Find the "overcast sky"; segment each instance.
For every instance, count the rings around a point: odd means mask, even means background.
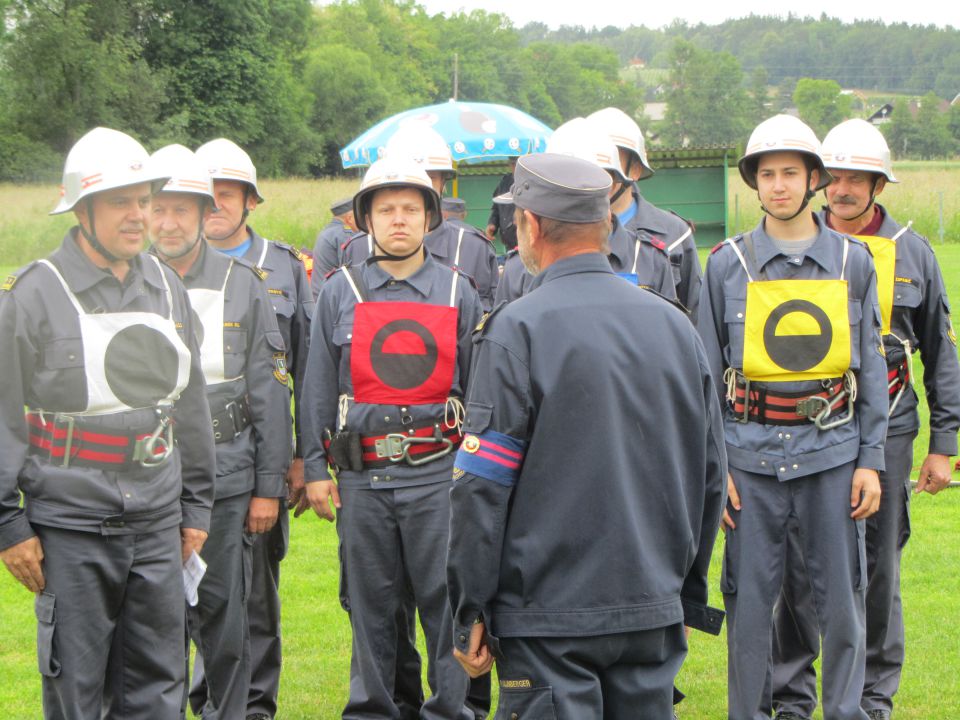
[[[716,0],[674,3],[648,0],[525,0],[416,0],[432,14],[477,9],[506,14],[518,28],[531,21],[543,22],[553,29],[561,25],[606,26],[626,27],[633,24],[655,29],[669,24],[678,17],[692,23],[718,24],[726,19],[742,17],[752,14],[785,16],[790,11],[797,15],[819,17],[822,12],[849,22],[855,19],[878,19],[888,23],[901,22],[916,24],[960,27],[960,3],[955,0],[884,0],[833,2],[810,0],[795,5],[748,0]]]

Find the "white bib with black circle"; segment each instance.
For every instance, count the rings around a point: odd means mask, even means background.
[[[224,316],[225,290],[233,265],[231,261],[225,275],[222,287],[218,290],[203,288],[188,289],[191,305],[203,333],[200,345],[202,371],[208,387],[239,379],[226,377],[224,351]]]
[[[167,317],[150,312],[87,313],[56,267],[45,259],[39,261],[53,272],[78,314],[84,358],[84,368],[87,385],[87,408],[77,415],[102,415],[173,404],[189,382],[190,352],[177,333],[172,312],[172,294],[159,262],[151,256],[163,281],[170,311]]]

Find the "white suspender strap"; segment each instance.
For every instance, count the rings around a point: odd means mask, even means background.
[[[902,228],[890,239],[895,242],[905,233],[911,228],[912,224],[912,220],[910,220],[906,226]]]
[[[225,293],[226,288],[229,277],[235,262],[231,257],[231,261],[228,267],[226,272],[221,290],[221,293]]]
[[[841,280],[844,279],[845,269],[847,262],[849,247],[849,239],[846,237],[844,237],[844,244],[840,277]]]
[[[63,288],[67,296],[80,315],[85,315],[87,314],[83,307],[80,305],[79,301],[69,287],[62,275],[52,263],[46,259],[40,259],[38,262],[47,266],[53,273]]]
[[[268,241],[263,239],[264,245],[260,257],[257,263],[257,268],[262,269],[268,249]]]
[[[464,233],[464,228],[460,228],[459,231],[456,249],[453,266],[459,266],[460,249],[461,251],[462,240]]]
[[[367,237],[368,251],[368,255],[372,255],[374,250],[374,246],[372,234],[368,234]]]
[[[172,293],[161,264],[158,258],[153,255],[147,255],[155,264],[160,275],[164,287],[169,309],[168,317],[169,321],[173,319],[173,304]]]
[[[630,272],[634,274],[636,273],[639,255],[641,242],[638,237],[635,244],[635,255],[631,271]]]
[[[363,303],[363,298],[361,294],[349,269],[345,267],[343,270],[344,274],[356,297],[358,303]]]
[[[745,259],[739,248],[737,246],[733,238],[727,238],[724,242],[728,244],[733,249],[745,271],[748,281],[753,282],[753,279]]]
[[[455,307],[455,299],[457,283],[459,274],[457,270],[454,267],[453,272],[451,287],[450,301],[449,303],[450,307]],[[461,229],[461,234],[463,232]]]
[[[692,234],[692,229],[688,227],[685,233],[677,239],[666,248],[667,252],[670,253]]]

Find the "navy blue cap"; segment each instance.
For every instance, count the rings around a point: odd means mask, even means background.
[[[509,193],[495,197],[495,203],[511,204],[540,216],[570,223],[590,223],[608,219],[610,210],[608,194],[612,184],[610,174],[595,164],[572,156],[548,153],[521,156],[514,171],[514,183]]]

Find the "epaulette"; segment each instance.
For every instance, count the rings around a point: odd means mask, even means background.
[[[674,211],[670,209],[667,211],[682,221],[683,221],[695,234],[696,230],[694,222],[680,215]]]
[[[651,287],[647,285],[639,285],[638,287],[643,290],[654,295],[680,310],[688,316],[690,313],[689,309],[680,302],[679,299],[667,297]]]
[[[468,280],[473,288],[479,290],[478,286],[474,278],[470,275],[465,272],[460,268],[452,265],[452,269],[456,271],[460,276]]]
[[[494,316],[508,304],[508,302],[504,300],[490,310],[491,311],[483,315],[473,332],[474,335],[483,336],[489,327]]]
[[[354,234],[343,243],[340,247],[341,250],[345,250],[356,240],[361,237],[365,237],[367,234],[361,231]]]
[[[267,273],[251,261],[241,257],[233,257],[234,264],[239,265],[248,269],[252,272],[262,281],[266,279],[269,273]]]
[[[291,255],[296,259],[301,262],[303,262],[303,253],[297,248],[291,245],[288,245],[287,248]]]
[[[710,251],[711,255],[715,253],[723,247],[727,240],[723,240],[716,244]]]
[[[328,279],[337,272],[342,269],[344,269],[342,265],[333,268],[326,273],[324,277],[326,279]]]
[[[32,261],[32,262],[20,269],[14,273],[8,275],[0,287],[0,291],[11,291],[18,280],[35,267],[39,263],[36,261]]]
[[[646,240],[653,246],[659,250],[665,253],[667,252],[667,246],[665,242],[659,238],[649,234],[645,234],[642,240]]]

